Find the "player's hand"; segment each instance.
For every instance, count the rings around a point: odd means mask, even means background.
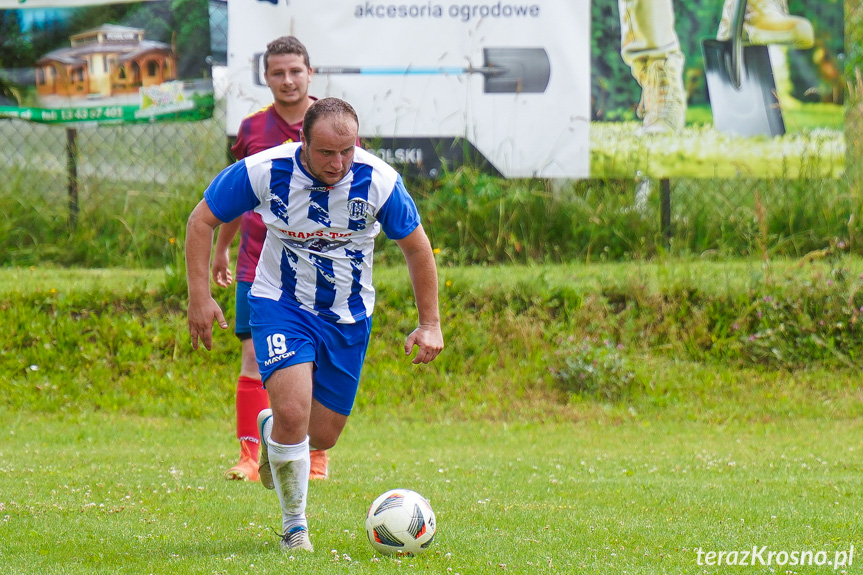
[[[224,250],[217,250],[214,254],[211,268],[212,272],[212,276],[216,284],[222,287],[229,287],[233,282],[232,275],[230,269],[230,259],[228,249]]]
[[[224,317],[222,310],[212,297],[200,304],[194,304],[190,301],[188,312],[188,323],[193,349],[197,351],[199,339],[207,350],[211,350],[212,344],[212,325],[214,321],[218,324],[221,329],[227,329],[228,325]]]
[[[419,348],[412,362],[416,364],[422,363],[427,364],[434,360],[443,349],[444,343],[441,329],[439,324],[431,325],[424,325],[420,324],[408,337],[405,343],[405,355],[410,355],[415,345]]]

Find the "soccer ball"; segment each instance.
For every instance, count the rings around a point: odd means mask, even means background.
[[[383,554],[414,555],[420,554],[430,546],[436,533],[436,521],[434,512],[426,499],[416,492],[405,489],[394,489],[381,494],[372,504],[367,514],[365,525],[370,543],[375,550]]]

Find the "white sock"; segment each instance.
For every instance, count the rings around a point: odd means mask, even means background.
[[[308,436],[303,442],[293,445],[283,445],[275,442],[268,436],[268,455],[276,490],[281,506],[283,518],[283,532],[287,533],[293,528],[299,526],[307,527],[305,512],[308,489],[310,462]]]

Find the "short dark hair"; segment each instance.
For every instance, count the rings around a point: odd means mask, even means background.
[[[293,54],[302,57],[307,68],[310,68],[310,59],[306,47],[295,36],[283,36],[274,40],[269,43],[263,57],[265,72],[268,68],[268,59],[270,55]]]
[[[311,131],[316,122],[322,117],[333,116],[337,116],[351,118],[358,128],[359,124],[358,117],[353,107],[347,102],[338,98],[333,97],[329,97],[315,101],[307,110],[304,116],[302,130],[306,140],[310,142]],[[343,126],[344,131],[350,129],[346,126]],[[342,126],[337,126],[337,130]]]

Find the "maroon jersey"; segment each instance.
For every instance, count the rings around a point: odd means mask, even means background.
[[[256,153],[284,143],[299,141],[302,122],[288,124],[275,110],[272,104],[248,116],[242,120],[235,143],[231,148],[232,154],[239,160]],[[240,240],[236,272],[236,281],[253,282],[256,269],[267,231],[259,214],[250,211],[241,215]]]

